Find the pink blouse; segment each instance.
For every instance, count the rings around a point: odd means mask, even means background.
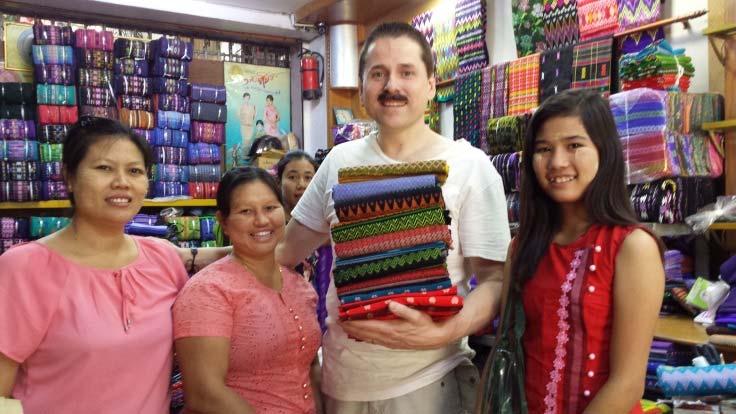
[[[316,316],[316,292],[302,277],[290,270],[282,268],[283,281],[280,293],[262,284],[231,256],[227,256],[206,267],[191,278],[180,294],[174,306],[174,339],[189,337],[225,337],[230,339],[229,367],[225,383],[256,409],[256,413],[313,413],[315,409],[309,375],[310,367],[320,344],[321,333]]]
[[[171,307],[179,290],[187,280],[186,272],[174,249],[145,238],[134,238],[138,248],[138,257],[134,262],[119,269],[96,269],[71,262],[43,244],[34,242],[12,248],[0,257],[0,353],[20,364],[12,396],[22,402],[26,414],[45,413],[135,413],[158,414],[168,413],[169,403],[168,391],[172,366],[172,326]]]

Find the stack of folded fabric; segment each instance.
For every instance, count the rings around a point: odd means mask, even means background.
[[[338,222],[331,230],[337,256],[333,276],[340,304],[339,313],[341,320],[370,319],[391,319],[395,317],[387,308],[391,300],[424,311],[438,321],[452,316],[462,308],[463,300],[457,294],[457,288],[452,286],[446,267],[447,250],[450,246],[449,218],[445,209],[441,186],[447,178],[448,167],[445,161],[427,161],[415,163],[342,168],[338,172],[338,183],[333,187],[332,194]]]
[[[619,72],[620,90],[624,91],[632,89],[645,87],[649,88],[667,90],[687,92],[690,85],[690,79],[694,74],[694,68],[691,58],[684,54],[685,49],[674,49],[666,40],[662,39],[651,44],[638,52],[626,54],[621,57],[619,63]]]
[[[189,192],[192,197],[208,199],[215,198],[221,173],[220,166],[223,159],[221,149],[224,142],[224,129],[227,111],[226,102],[226,91],[224,86],[203,84],[192,84],[190,90],[190,98],[192,102],[192,133],[189,145],[190,157],[190,173]],[[244,148],[246,153],[250,149]]]
[[[493,155],[505,153],[517,152],[522,150],[524,140],[528,124],[531,117],[528,114],[519,116],[504,116],[497,118],[490,119],[486,127],[486,133],[488,144],[489,154]]]
[[[507,202],[507,207],[509,215],[509,222],[519,222],[519,200],[520,180],[521,174],[520,170],[521,152],[514,152],[510,153],[504,153],[493,155],[489,158],[497,171],[501,175]]]
[[[674,177],[629,186],[630,199],[638,218],[643,222],[655,222],[669,224],[684,222],[685,218],[695,213],[705,205],[715,202],[716,196],[716,189],[715,180],[710,178],[692,177]]]
[[[662,397],[662,391],[657,382],[657,368],[662,365],[675,366],[689,365],[694,354],[690,347],[673,343],[669,341],[658,340],[654,340],[651,347],[648,361],[645,388],[645,396],[650,399],[657,399]]]
[[[39,148],[35,122],[33,121],[35,97],[33,83],[0,83],[0,107],[2,111],[0,115],[0,201],[9,201],[20,202],[40,200],[41,170],[39,160]]]
[[[30,238],[30,226],[28,218],[4,217],[0,217],[0,254],[1,254],[13,246],[27,242]]]
[[[47,217],[31,216],[29,226],[30,239],[37,239],[42,238],[62,229],[70,223],[70,219],[66,217]]]
[[[75,48],[78,56],[92,56],[92,62],[86,61],[78,70],[80,115],[85,115],[113,119],[118,119],[118,115],[112,83],[113,78],[111,54],[114,46],[112,31],[97,31],[93,29],[79,29],[74,32],[75,38]]]

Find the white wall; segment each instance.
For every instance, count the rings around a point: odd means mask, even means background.
[[[691,57],[695,68],[695,73],[691,81],[689,92],[700,93],[709,91],[709,67],[708,50],[709,46],[707,38],[702,33],[707,26],[708,18],[707,14],[696,19],[690,20],[690,28],[686,30],[681,22],[665,28],[665,37],[674,48],[685,48],[685,54]],[[663,7],[663,18],[680,16],[708,8],[708,0],[679,0],[677,1],[665,1]]]
[[[327,93],[326,84],[327,76],[325,76],[325,85],[323,85],[323,96],[318,100],[303,100],[303,109],[304,135],[303,139],[305,151],[312,155],[319,149],[327,148],[328,139],[327,135]],[[326,56],[326,36],[320,36],[312,41],[304,44],[304,47],[315,52],[320,53],[323,57]]]

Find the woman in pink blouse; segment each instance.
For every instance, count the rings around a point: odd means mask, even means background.
[[[26,414],[47,413],[122,413],[165,414],[169,408],[168,388],[172,366],[172,325],[171,306],[187,278],[185,269],[173,246],[166,243],[125,235],[124,226],[140,209],[148,188],[147,174],[152,158],[145,140],[117,122],[99,118],[84,118],[68,133],[63,150],[63,168],[70,200],[74,208],[71,224],[58,232],[36,241],[10,249],[0,259],[0,397],[11,397],[21,401]]]
[[[262,169],[246,167],[231,170],[222,177],[217,194],[217,218],[233,247],[231,254],[206,267],[192,278],[181,292],[174,306],[174,328],[175,346],[182,371],[187,411],[195,413],[315,413],[319,386],[310,380],[310,368],[315,365],[321,334],[316,317],[316,295],[311,286],[298,274],[277,264],[275,258],[275,247],[284,236],[285,218],[281,194],[275,180]]]

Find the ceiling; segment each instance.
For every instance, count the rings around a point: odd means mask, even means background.
[[[216,4],[269,12],[290,14],[294,13],[303,6],[311,2],[312,0],[240,0],[207,0],[208,3]]]

